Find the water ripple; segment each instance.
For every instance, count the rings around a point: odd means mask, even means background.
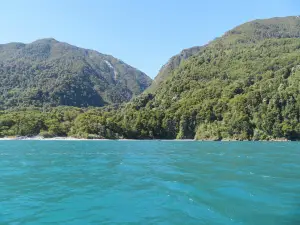
[[[10,141],[0,142],[0,224],[65,224],[69,225],[96,224],[215,224],[225,225],[242,224],[298,224],[300,216],[300,184],[299,143],[269,143],[249,142],[243,143],[197,142],[161,142],[157,141],[115,142],[110,141],[92,142],[68,141],[64,142],[56,141]]]

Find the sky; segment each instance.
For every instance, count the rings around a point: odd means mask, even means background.
[[[195,46],[201,46],[222,35],[227,31],[245,22],[256,19],[300,15],[300,0],[183,0],[63,0],[1,0],[0,23],[1,30],[0,43],[18,42],[29,43],[42,38],[54,38],[59,41],[66,42],[81,47],[96,50],[102,53],[111,55],[144,72],[152,78],[156,76],[159,70],[172,56],[177,54],[183,49]]]

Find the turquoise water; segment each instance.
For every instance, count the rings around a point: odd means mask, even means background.
[[[300,143],[221,142],[135,141],[0,141],[0,224],[16,225],[59,224],[68,225],[113,224],[220,224],[255,224],[259,225],[278,224],[296,225],[300,223]]]

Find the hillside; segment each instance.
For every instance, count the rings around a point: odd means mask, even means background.
[[[147,92],[152,92],[156,90],[160,83],[168,78],[172,71],[176,69],[181,63],[190,57],[198,53],[202,47],[198,46],[196,46],[194,47],[182,50],[180,53],[170,58],[168,62],[164,65],[163,65],[158,74],[154,79],[151,86],[147,89]]]
[[[99,138],[130,138],[181,139],[192,138],[210,140],[232,139],[237,140],[266,140],[277,139],[300,140],[300,17],[287,17],[253,21],[237,27],[200,49],[198,53],[189,57],[165,75],[166,79],[159,83],[158,88],[149,93],[143,94],[118,108],[108,107],[87,110],[63,109],[53,109],[46,112],[37,111],[15,112],[3,112],[0,116],[2,123],[2,136],[10,134],[36,134],[42,131],[52,135],[69,135],[78,137]]]
[[[261,19],[252,21],[239,26],[229,31],[221,38],[217,39],[216,43],[222,42],[227,44],[248,43],[254,43],[265,39],[274,38],[278,39],[281,38],[300,38],[300,16],[291,16],[289,17],[282,17],[284,18],[279,17],[268,19]]]
[[[299,18],[295,16],[290,16],[292,17],[280,18],[280,17],[268,19],[264,19],[252,21],[239,26],[225,33],[222,37],[218,38],[210,43],[210,46],[214,45],[231,44],[246,43],[250,43],[265,39],[272,38],[300,38],[300,29]],[[151,86],[147,90],[147,92],[154,92],[158,88],[160,83],[168,79],[171,75],[173,71],[179,67],[182,62],[193,56],[197,54],[207,46],[207,45],[203,46],[197,46],[183,50],[178,54],[170,58],[168,62],[162,67],[157,75],[154,79]]]
[[[83,49],[51,39],[41,39],[30,44],[16,43],[12,43],[0,45],[0,104],[1,108],[5,108],[30,106],[54,106],[63,105],[83,107],[92,106],[102,106],[109,103],[119,103],[128,101],[133,97],[144,91],[151,83],[151,79],[146,75],[140,71],[109,55],[105,55],[92,50]]]

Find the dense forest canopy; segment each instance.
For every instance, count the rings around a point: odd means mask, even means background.
[[[224,139],[247,140],[262,140],[279,139],[300,140],[300,17],[287,17],[264,20],[258,20],[244,24],[228,32],[223,36],[198,49],[196,53],[185,58],[173,67],[156,86],[125,104],[108,106],[100,108],[88,108],[82,109],[69,107],[25,109],[22,111],[8,110],[0,112],[0,135],[4,136],[17,135],[71,136],[89,138],[132,138],[179,139],[194,138],[204,140],[219,140]]]
[[[80,48],[51,39],[41,39],[30,44],[14,43],[0,45],[0,108],[5,109],[15,107],[20,107],[35,106],[40,107],[45,106],[57,106],[62,105],[82,107],[93,106],[102,106],[111,103],[116,103],[127,102],[133,97],[143,92],[152,82],[150,78],[140,71],[111,56],[102,54],[95,51]]]

